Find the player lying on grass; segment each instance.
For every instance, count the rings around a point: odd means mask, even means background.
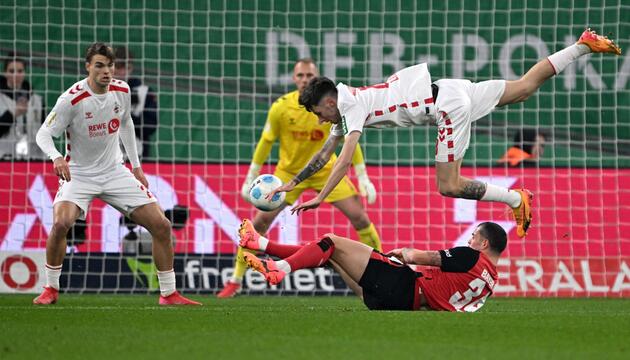
[[[87,48],[85,64],[88,76],[75,84],[62,94],[37,134],[36,142],[54,163],[54,172],[59,178],[59,187],[53,203],[53,224],[46,243],[46,285],[42,293],[32,301],[37,305],[47,305],[56,303],[58,299],[59,283],[63,261],[66,251],[66,235],[77,219],[84,220],[93,199],[100,198],[149,231],[153,238],[152,252],[156,266],[161,295],[159,299],[159,305],[202,305],[179,294],[176,290],[176,281],[173,265],[174,256],[171,237],[171,224],[158,204],[156,199],[148,189],[148,183],[141,167],[136,147],[133,121],[130,114],[131,108],[130,88],[126,82],[113,78],[115,56],[112,48],[98,41]],[[66,136],[66,157],[62,156],[55,146],[53,137]],[[132,165],[132,171],[125,167],[119,144],[121,140]]]
[[[278,244],[258,234],[249,220],[244,220],[239,230],[240,246],[279,257],[283,260],[261,259],[252,253],[243,254],[248,266],[263,274],[270,284],[279,284],[287,274],[299,269],[320,267],[328,263],[340,274],[346,283],[363,301],[370,310],[436,310],[473,312],[479,309],[491,294],[498,278],[496,266],[501,254],[507,245],[507,234],[497,223],[486,222],[479,225],[472,234],[468,247],[458,247],[437,251],[424,251],[408,248],[396,249],[384,254],[361,243],[332,234],[326,234],[321,240],[311,242],[303,246]],[[407,265],[420,265],[417,272]]]
[[[528,190],[513,190],[463,177],[460,172],[462,161],[470,141],[471,123],[490,113],[495,107],[518,103],[526,100],[547,80],[560,72],[579,57],[592,53],[608,53],[621,54],[621,49],[610,40],[588,29],[581,36],[578,42],[540,61],[519,79],[514,81],[494,80],[475,83],[459,79],[443,79],[432,83],[427,64],[420,64],[403,69],[391,76],[385,83],[355,88],[341,83],[335,85],[330,79],[323,77],[312,79],[300,97],[300,103],[319,117],[320,122],[330,122],[334,124],[327,142],[302,171],[290,182],[280,187],[276,191],[290,191],[298,184],[316,173],[327,161],[343,137],[345,137],[342,150],[323,190],[314,199],[295,206],[292,210],[296,212],[317,208],[339,181],[345,176],[353,155],[354,149],[365,127],[385,128],[394,127],[407,127],[428,124],[436,124],[438,128],[436,147],[436,173],[439,192],[445,196],[486,201],[502,202],[511,207],[517,224],[517,236],[525,237],[532,218],[530,204],[533,195]],[[267,196],[275,196],[275,190]]]

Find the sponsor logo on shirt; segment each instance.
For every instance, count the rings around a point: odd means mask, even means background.
[[[324,133],[323,131],[318,129],[315,129],[311,131],[310,140],[313,141],[319,141],[323,139],[324,137]]]
[[[88,134],[90,138],[104,136],[107,134],[106,128],[107,130],[107,123],[97,123],[99,124],[88,125],[88,130],[89,134]]]
[[[110,134],[114,133],[119,129],[120,123],[119,119],[115,118],[111,120],[110,120],[108,125],[108,129],[109,133]]]
[[[342,124],[343,134],[346,135],[348,134],[348,131],[346,121],[345,115],[343,116],[342,117]]]
[[[92,112],[86,112],[85,115],[85,119],[92,119],[93,117],[93,116]]]
[[[453,256],[451,255],[449,250],[447,249],[448,250],[444,250],[445,256],[450,258],[451,257]]]
[[[114,113],[118,114],[118,113],[120,109],[120,107],[118,103],[116,102],[115,101],[113,112],[114,110]]]

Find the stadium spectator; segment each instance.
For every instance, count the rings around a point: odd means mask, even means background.
[[[513,141],[515,142],[498,161],[498,163],[507,165],[511,167],[523,166],[525,167],[535,165],[544,152],[545,138],[544,134],[538,132],[537,129],[531,128],[523,128],[515,132]]]
[[[500,225],[490,222],[484,222],[477,226],[468,242],[469,247],[458,247],[437,251],[424,251],[408,248],[396,249],[384,254],[363,244],[332,234],[326,234],[321,240],[308,243],[304,246],[284,245],[270,241],[256,232],[249,220],[244,220],[239,230],[240,245],[251,250],[262,251],[270,255],[279,257],[284,260],[275,261],[271,259],[263,260],[248,252],[244,256],[248,266],[261,273],[270,284],[279,284],[287,274],[300,269],[320,267],[328,262],[342,277],[346,283],[363,301],[370,310],[436,310],[473,312],[479,309],[493,292],[498,276],[496,267],[501,254],[507,245],[507,235]],[[407,265],[421,265],[417,272]]]
[[[160,290],[159,305],[201,305],[180,295],[176,290],[176,280],[173,268],[173,250],[171,242],[171,225],[148,188],[148,183],[141,167],[137,152],[130,105],[131,101],[129,87],[124,81],[113,79],[115,55],[112,48],[103,43],[97,42],[89,46],[86,53],[86,66],[88,77],[74,84],[59,97],[56,104],[37,133],[37,143],[54,163],[55,174],[60,178],[60,185],[53,204],[53,223],[46,245],[46,285],[42,294],[32,300],[34,304],[42,305],[55,304],[58,298],[59,280],[66,249],[66,238],[68,231],[78,218],[85,219],[91,201],[97,197],[109,204],[149,231],[153,238],[153,256],[157,269]],[[53,137],[57,137],[66,134],[66,157],[64,158],[55,147]],[[132,165],[131,172],[124,166],[119,144],[121,139]]]
[[[133,55],[126,47],[120,46],[115,49],[116,62],[115,67],[114,77],[127,82],[131,90],[131,115],[134,123],[138,152],[142,160],[151,158],[149,138],[156,132],[158,120],[158,108],[156,96],[148,86],[143,84],[141,79],[133,76],[134,70]]]
[[[44,118],[44,107],[42,98],[32,91],[30,83],[26,79],[27,73],[26,62],[11,52],[4,61],[4,71],[0,78],[0,159],[15,159],[19,160],[36,159],[43,159],[44,155],[38,147],[35,140],[36,134]]]
[[[269,111],[266,124],[257,146],[247,175],[242,187],[241,196],[248,201],[251,182],[259,175],[260,168],[267,158],[276,140],[280,142],[279,160],[274,173],[284,182],[290,181],[315,153],[322,147],[331,127],[328,123],[321,124],[316,117],[298,104],[298,97],[311,79],[318,75],[318,69],[312,59],[300,59],[295,63],[293,71],[293,81],[297,89],[282,96],[274,102]],[[379,234],[370,220],[357,195],[356,189],[348,178],[344,178],[324,199],[342,212],[356,230],[360,241],[376,249],[381,249]],[[284,205],[275,210],[267,212],[258,211],[253,220],[254,226],[263,235],[277,216],[286,206],[294,203],[303,191],[310,189],[321,192],[333,166],[336,156],[332,155],[319,173],[308,181],[304,182],[288,193]],[[376,199],[376,191],[367,174],[362,152],[359,144],[355,144],[355,151],[352,160],[359,184],[360,192],[367,197],[368,203],[374,203]],[[234,296],[241,288],[242,279],[246,270],[246,265],[242,260],[243,250],[239,247],[235,261],[235,268],[232,278],[227,282],[225,288],[216,295],[221,298]]]
[[[527,189],[513,190],[461,176],[461,163],[469,145],[471,124],[492,111],[495,107],[522,102],[534,93],[542,84],[581,56],[595,52],[621,54],[620,48],[611,40],[587,29],[576,43],[537,63],[521,78],[513,81],[495,80],[473,83],[467,80],[453,79],[442,79],[433,83],[426,64],[420,64],[403,69],[391,76],[385,83],[357,88],[340,83],[336,86],[330,79],[323,77],[313,79],[300,96],[299,102],[319,117],[320,121],[334,124],[327,142],[302,171],[292,180],[268,195],[272,197],[278,191],[290,191],[297,185],[317,172],[335,150],[341,139],[345,137],[343,147],[326,185],[316,198],[293,207],[292,211],[297,213],[316,208],[346,173],[355,148],[365,127],[405,127],[437,123],[438,131],[436,146],[436,173],[439,192],[445,196],[468,199],[502,202],[510,207],[517,224],[517,236],[525,237],[531,221],[531,203],[533,196]]]

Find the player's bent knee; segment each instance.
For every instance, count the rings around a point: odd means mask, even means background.
[[[454,185],[447,182],[439,182],[438,185],[438,190],[441,195],[448,197],[458,197],[460,193],[460,191],[459,187]]]
[[[55,219],[52,226],[51,232],[57,234],[66,235],[70,229],[74,224],[74,220],[64,219]]]

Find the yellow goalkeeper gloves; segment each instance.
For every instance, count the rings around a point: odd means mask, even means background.
[[[259,176],[261,165],[251,162],[246,178],[242,186],[241,191],[241,195],[245,200],[249,202],[250,200],[249,192],[252,182]]]

